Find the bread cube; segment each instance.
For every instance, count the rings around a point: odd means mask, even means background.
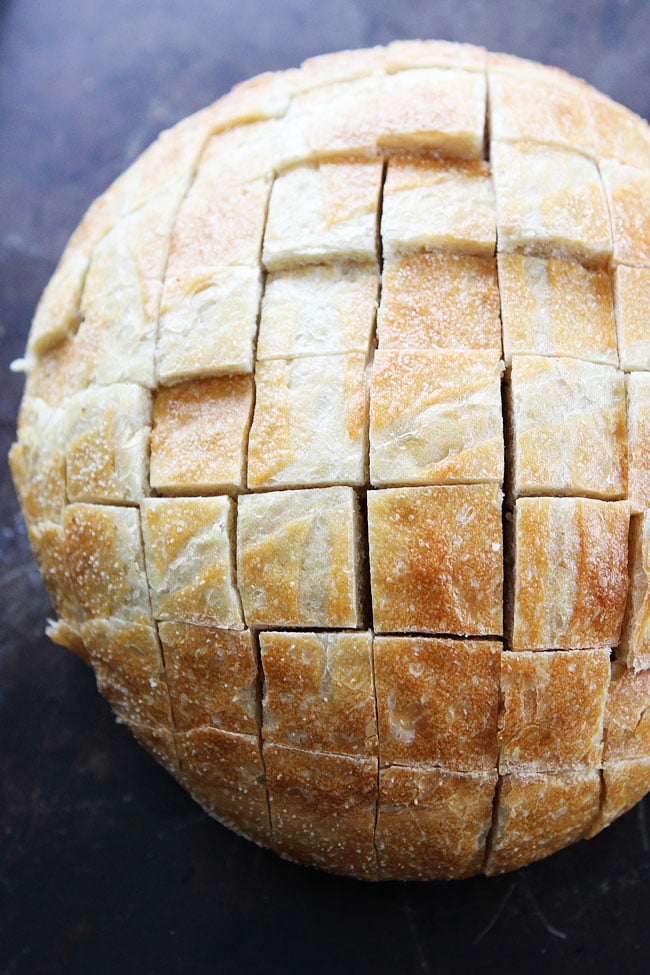
[[[495,641],[459,640],[418,637],[393,637],[377,636],[374,642],[374,649],[381,764],[433,765],[456,771],[476,771],[496,768],[497,759],[497,722],[501,644]]]
[[[503,563],[501,507],[502,495],[498,486],[486,484],[383,489],[368,492],[368,524],[374,628],[379,633],[406,633],[411,632],[462,635],[502,635]]]
[[[500,379],[502,368],[498,353],[485,351],[461,352],[406,352],[379,349],[374,358],[370,390],[370,480],[375,487],[391,484],[432,484],[488,482],[503,483],[504,453]]]
[[[244,629],[239,597],[235,583],[235,553],[234,502],[226,497],[209,498],[166,498],[146,499],[142,506],[142,526],[147,572],[154,616],[158,620],[178,620],[192,623],[213,625],[227,629]]]
[[[238,500],[237,543],[237,574],[246,622],[253,627],[354,628],[361,624],[358,503],[350,487],[331,487],[322,489],[282,491],[240,496]]]
[[[545,494],[591,496],[607,499],[625,498],[627,490],[626,398],[624,375],[612,367],[570,358],[515,355],[512,360],[511,395],[514,465],[513,489],[516,496]]]
[[[377,730],[371,643],[371,634],[329,631],[316,633],[261,632],[260,637],[261,658],[264,675],[263,722],[262,733],[265,741],[313,750],[363,756],[377,754]]]
[[[512,630],[513,649],[563,649],[614,646],[619,642],[628,589],[627,560],[629,505],[627,501],[611,502],[587,499],[555,498],[518,499],[515,506],[514,620]]]
[[[383,265],[381,295],[377,326],[379,347],[383,350],[390,348],[403,350],[474,349],[501,352],[501,331],[499,289],[494,259],[450,253],[421,253],[388,260]]]
[[[514,354],[531,354],[549,356],[569,356],[614,366],[618,364],[616,330],[610,274],[602,269],[589,269],[574,261],[530,257],[522,254],[499,253],[498,258],[499,286],[503,327],[504,357],[509,364]]]
[[[526,143],[493,142],[491,156],[496,193],[499,250],[529,254],[540,257],[557,257],[573,259],[591,265],[604,265],[612,254],[612,241],[607,204],[596,164],[579,153],[557,148]]]
[[[478,160],[466,161],[406,156],[389,159],[384,187],[381,232],[384,258],[391,259],[409,253],[427,251],[441,251],[488,257],[494,256],[496,243],[495,206],[489,164]]]
[[[501,707],[499,719],[499,772],[557,771],[579,768],[596,768],[600,763],[603,745],[603,723],[610,678],[610,649],[557,652],[505,652],[501,658]]]
[[[161,495],[205,495],[240,490],[245,482],[247,437],[252,412],[254,391],[252,379],[248,376],[230,376],[196,380],[158,390],[154,401],[150,467],[150,485]]]

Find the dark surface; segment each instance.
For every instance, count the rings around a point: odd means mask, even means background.
[[[87,973],[239,972],[483,972],[502,971],[647,972],[650,947],[650,852],[644,803],[601,835],[514,875],[449,884],[367,886],[300,869],[241,840],[208,819],[115,721],[82,663],[41,636],[49,605],[31,560],[5,465],[0,486],[2,602],[0,665],[0,971]],[[233,83],[259,71],[288,67],[319,51],[370,45],[396,37],[435,36],[475,42],[559,65],[582,76],[647,117],[650,112],[650,8],[646,2],[476,2],[402,3],[355,0],[245,0],[222,2],[143,0],[6,0],[0,3],[0,333],[2,353],[0,392],[2,455],[10,445],[22,382],[6,366],[23,351],[32,310],[66,240],[91,200],[166,126],[225,92]]]

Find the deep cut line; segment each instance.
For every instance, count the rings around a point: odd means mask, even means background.
[[[162,668],[162,673],[169,705],[172,722],[172,738],[174,750],[174,755],[177,766],[180,770],[181,764],[180,756],[177,745],[178,725],[173,702],[173,696],[170,691],[167,673],[167,663],[164,649],[164,645],[160,636],[158,621],[154,620],[154,625],[160,656]],[[146,573],[146,564],[145,566],[145,575]]]
[[[356,627],[320,627],[307,624],[301,627],[290,627],[285,625],[247,624],[245,629],[256,634],[267,632],[271,633],[306,634],[312,633],[317,634],[339,633],[358,634],[369,632],[373,639],[382,638],[392,639],[397,638],[424,640],[446,640],[460,643],[473,642],[495,642],[503,644],[506,639],[501,635],[463,635],[448,633],[409,631],[395,631],[387,632],[375,630],[371,627],[360,625]],[[188,625],[204,626],[222,630],[223,628],[213,624],[189,623]],[[163,622],[188,622],[180,620],[164,620]],[[581,649],[596,649],[590,647]]]
[[[310,749],[287,743],[283,743],[262,739],[262,746],[276,748],[282,751],[294,751],[304,755],[310,755],[344,759],[356,763],[364,764],[369,761],[374,761],[378,762],[378,754],[374,753],[364,753],[340,752],[324,749]]]
[[[416,631],[383,631],[374,630],[374,638],[409,638],[420,640],[424,639],[447,640],[463,643],[468,641],[491,642],[504,642],[504,637],[502,634],[496,635],[476,634],[461,634],[438,632]]]
[[[177,745],[178,728],[173,705],[173,697],[170,691],[167,675],[167,662],[165,656],[163,643],[160,637],[158,621],[154,618],[151,595],[151,587],[148,574],[145,553],[141,513],[138,506],[138,533],[142,556],[143,569],[147,585],[147,594],[148,604],[159,652],[164,685],[172,722],[172,738],[176,768],[181,769],[181,760]]]
[[[491,824],[485,840],[484,856],[480,870],[480,874],[486,874],[488,865],[491,857],[497,825],[499,820],[501,791],[503,778],[499,773],[495,788],[492,803],[492,813]]]
[[[229,534],[231,569],[231,584],[237,595],[238,605],[241,619],[246,625],[246,619],[238,579],[238,560],[237,556],[238,530],[238,523],[239,507],[235,500],[232,504],[232,524]]]
[[[483,776],[498,772],[497,765],[492,766],[478,767],[469,769],[440,764],[438,763],[394,761],[382,763],[380,759],[380,771],[387,771],[393,768],[400,768],[411,769],[417,772],[426,770],[447,772],[454,775],[465,776],[469,778]]]
[[[511,649],[514,624],[516,551],[515,550],[513,478],[514,464],[514,433],[512,419],[511,400],[510,367],[507,367],[501,379],[501,393],[504,447],[504,497],[502,509],[503,559],[503,577],[504,581],[503,612],[504,649]]]
[[[357,593],[360,610],[360,629],[372,631],[373,615],[371,585],[367,509],[367,500],[365,490],[361,489],[355,492],[359,511],[358,522],[359,529],[357,541],[358,555],[356,570]]]
[[[261,655],[261,651],[259,639],[259,633],[250,631],[258,669],[256,685],[255,713],[256,719],[258,744],[261,764],[263,772],[264,785],[271,837],[273,841],[273,821],[264,752],[263,726],[264,722],[264,701],[265,675]]]
[[[407,484],[400,480],[382,480],[381,484],[372,484],[368,486],[370,490],[398,489],[409,487],[419,488],[420,487],[459,487],[475,485],[485,485],[485,484],[502,486],[502,482],[500,478],[487,478],[483,479],[475,478],[470,479],[452,478],[445,478],[444,482],[434,481],[430,479],[414,480],[409,480]]]
[[[66,507],[76,504],[83,504],[101,507],[107,507],[130,508],[138,510],[140,509],[141,500],[133,501],[120,499],[110,500],[99,499],[87,500],[83,498],[78,498],[73,501],[66,500]],[[156,496],[152,494],[151,496]]]
[[[376,788],[374,817],[373,828],[373,845],[377,866],[378,876],[381,877],[381,859],[377,842],[377,832],[379,816],[380,794],[380,771],[381,767],[380,762],[381,746],[380,737],[375,665],[374,637],[371,637],[371,678],[373,693],[374,715],[374,724],[376,733],[377,749],[377,765]]]
[[[509,643],[508,646],[504,646],[504,652],[515,654],[517,653],[522,654],[554,653],[563,654],[586,652],[597,650],[606,650],[612,653],[615,651],[617,644],[613,646],[609,644],[604,646],[596,645],[569,647],[550,647],[520,648],[513,648]]]
[[[382,298],[383,288],[384,260],[383,240],[381,233],[381,223],[383,212],[384,194],[388,165],[384,159],[379,196],[376,224],[376,243],[379,271],[377,300],[369,346],[369,360],[366,372],[367,407],[366,428],[366,452],[365,459],[366,483],[362,500],[360,490],[357,495],[362,517],[362,529],[360,543],[363,547],[363,557],[362,572],[358,580],[363,587],[363,621],[371,630],[374,619],[370,565],[369,532],[367,502],[367,493],[370,483],[370,383],[374,361],[374,354],[378,346],[378,321]],[[372,653],[372,676],[375,699],[375,718],[377,719],[376,687],[374,677],[374,647]],[[379,777],[377,783],[377,807],[375,819],[375,832],[377,823],[379,794]]]
[[[248,486],[248,464],[250,433],[254,417],[257,394],[256,372],[257,358],[257,345],[261,320],[263,299],[266,287],[267,273],[261,263],[261,251],[260,253],[261,285],[256,322],[255,334],[253,340],[253,362],[252,387],[252,397],[249,415],[245,433],[245,444],[243,448],[242,475],[242,487],[236,490],[237,497],[251,492]],[[265,224],[268,217],[268,208],[270,197],[270,191],[268,192],[265,216]],[[263,229],[261,247],[263,247],[264,231]]]
[[[337,480],[329,479],[329,480],[317,483],[310,482],[297,484],[291,483],[272,485],[262,485],[258,487],[243,489],[237,492],[237,497],[245,495],[257,495],[292,491],[315,490],[325,490],[332,487],[349,487],[354,491],[363,490],[367,490],[368,484],[360,484],[351,480]]]
[[[491,159],[491,109],[490,88],[489,69],[488,60],[486,57],[483,72],[485,84],[485,110],[482,157],[486,162],[490,163]]]
[[[600,184],[606,205],[609,223],[609,229],[612,246],[612,252],[607,263],[606,268],[609,272],[612,295],[614,296],[614,306],[616,309],[615,291],[613,278],[616,267],[614,260],[615,238],[613,216],[609,198],[607,194],[603,177],[601,165],[604,160],[601,157],[593,160],[597,170]],[[618,361],[621,362],[621,351],[618,342],[619,336],[617,327],[616,332]]]
[[[573,360],[580,362],[585,362],[594,365],[608,367],[623,375],[627,372],[619,367],[620,365],[593,359],[586,356],[581,356],[574,353],[560,352],[521,352],[517,351],[512,353],[510,358],[526,356],[526,358],[555,359],[559,358]],[[511,368],[511,363],[506,365],[509,371]],[[629,373],[637,370],[628,370]],[[648,370],[638,370],[644,372]]]
[[[585,831],[585,837],[590,838],[598,833],[592,833],[592,831],[601,819],[607,802],[607,784],[602,763],[599,769],[600,783],[600,789],[598,809],[592,821]]]
[[[484,775],[491,773],[499,772],[498,764],[469,767],[464,767],[452,765],[434,761],[402,761],[396,760],[388,762],[382,761],[380,756],[379,763],[380,770],[383,771],[393,768],[401,768],[412,769],[415,771],[439,770],[440,771],[458,775],[465,775],[469,777]],[[565,771],[561,769],[559,771]]]
[[[368,632],[368,627],[361,622],[356,626],[338,626],[334,627],[316,626],[310,624],[306,624],[299,626],[288,626],[284,624],[276,624],[256,623],[250,624],[246,621],[246,628],[253,633],[260,633],[264,632],[275,633],[292,633],[296,635],[310,633],[318,634],[339,633],[355,634],[359,633]]]

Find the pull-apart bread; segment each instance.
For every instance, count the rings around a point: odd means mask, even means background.
[[[220,822],[293,860],[369,880],[450,878],[512,870],[601,830],[650,790],[650,129],[646,123],[584,83],[557,70],[465,45],[411,41],[310,59],[300,69],[257,77],[162,135],[92,206],[72,237],[37,309],[23,364],[28,377],[10,462],[31,544],[56,612],[47,633],[89,663],[119,719]]]

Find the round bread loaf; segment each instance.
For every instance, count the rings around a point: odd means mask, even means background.
[[[552,68],[445,42],[398,42],[386,47],[314,58],[296,70],[257,77],[164,134],[95,202],[73,236],[37,309],[24,362],[28,380],[10,461],[31,544],[58,616],[47,632],[90,663],[117,716],[213,817],[288,858],[362,878],[448,878],[511,870],[600,831],[650,789],[650,131],[647,124],[584,83]]]

